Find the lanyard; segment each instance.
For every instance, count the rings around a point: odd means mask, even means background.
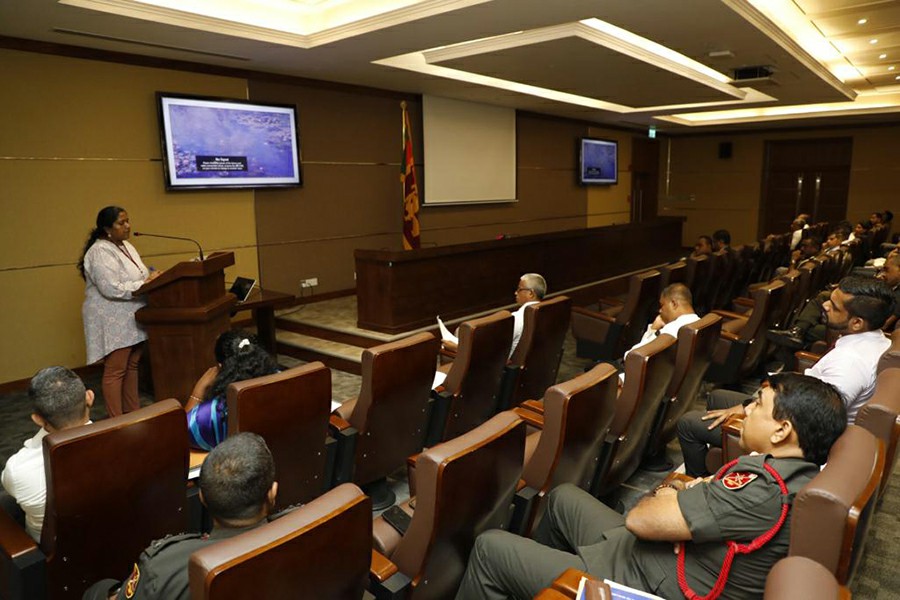
[[[143,271],[137,263],[132,257],[128,251],[124,244],[120,245],[113,243],[119,250],[125,254],[125,255],[143,275]]]
[[[714,600],[720,596],[724,590],[735,554],[748,554],[759,549],[771,540],[778,532],[785,522],[789,508],[789,492],[783,479],[771,465],[764,463],[764,467],[774,478],[782,493],[782,506],[781,513],[776,523],[768,530],[747,544],[739,544],[733,541],[727,541],[726,544],[728,549],[716,582],[712,589],[707,595],[701,596],[692,590],[687,582],[685,568],[686,545],[681,542],[678,554],[677,571],[677,577],[680,589],[687,600]],[[716,480],[720,480],[728,470],[737,463],[737,458],[722,467],[716,476]]]

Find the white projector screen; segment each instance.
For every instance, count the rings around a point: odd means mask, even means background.
[[[486,105],[431,96],[423,96],[424,178],[424,205],[499,202],[516,202],[516,121],[514,109]]]

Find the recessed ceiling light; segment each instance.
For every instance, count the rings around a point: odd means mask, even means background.
[[[895,65],[894,67],[893,65],[888,67],[888,71],[894,71],[895,69]]]
[[[863,25],[867,23],[867,19],[866,18],[862,18],[857,21],[858,25]]]
[[[878,39],[874,38],[869,40],[869,43],[874,45],[878,43]]]
[[[879,59],[885,59],[887,58],[887,54],[885,53],[883,53],[879,55]]]

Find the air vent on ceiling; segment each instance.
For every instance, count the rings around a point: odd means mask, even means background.
[[[182,52],[199,55],[223,58],[242,61],[248,61],[251,59],[241,56],[221,53],[183,47],[162,44],[139,40],[106,35],[97,33],[54,27],[53,32],[69,35],[80,36],[100,40],[109,41],[155,48]]]
[[[732,79],[735,81],[770,79],[774,72],[774,68],[767,66],[748,66],[736,68],[733,71]]]

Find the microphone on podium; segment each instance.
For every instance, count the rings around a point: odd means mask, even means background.
[[[202,248],[198,241],[191,238],[149,233],[135,231],[133,234],[136,237],[142,236],[176,240],[192,242],[197,246],[199,253],[199,259],[204,261],[204,256]]]

